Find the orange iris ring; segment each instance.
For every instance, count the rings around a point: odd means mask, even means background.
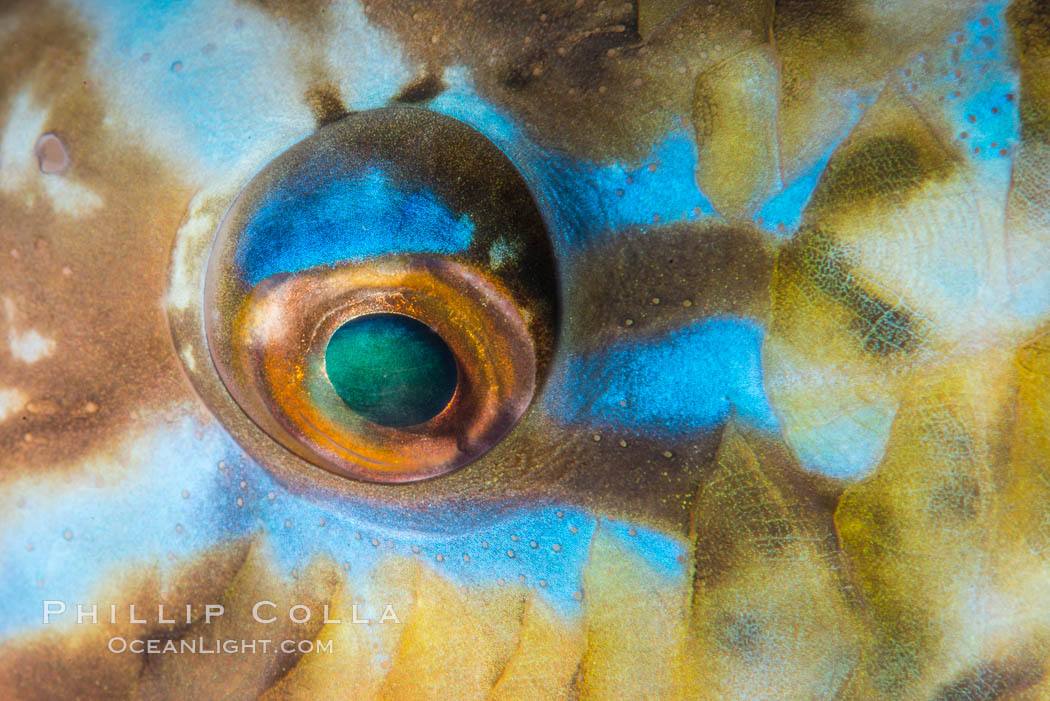
[[[233,326],[235,374],[249,381],[239,386],[251,388],[241,402],[251,416],[253,409],[267,414],[261,425],[279,429],[272,436],[295,453],[337,474],[377,482],[411,482],[447,473],[476,459],[511,429],[530,404],[536,383],[536,352],[527,322],[505,288],[472,268],[445,258],[414,256],[389,256],[379,259],[276,275],[257,284],[243,301]],[[409,427],[380,426],[359,416],[343,403],[328,379],[324,363],[325,351],[332,334],[350,319],[374,313],[400,313],[428,325],[447,343],[457,361],[459,377],[455,393],[447,406],[429,421]]]

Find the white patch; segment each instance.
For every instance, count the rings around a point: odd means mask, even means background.
[[[876,381],[870,376],[858,377],[848,370],[817,362],[774,337],[768,339],[764,348],[765,384],[770,401],[781,425],[782,436],[804,468],[839,479],[858,479],[870,474],[882,460],[889,440],[890,430],[900,403],[885,384]]]
[[[87,215],[101,207],[103,203],[100,197],[89,188],[65,175],[45,174],[40,171],[35,146],[45,128],[48,111],[33,102],[29,89],[25,88],[14,98],[3,133],[0,137],[0,191],[7,193],[23,192],[25,204],[31,207],[35,201],[35,185],[41,188],[55,211],[68,216],[77,217]]]
[[[399,93],[402,88],[413,80],[415,73],[406,64],[400,48],[392,38],[369,23],[362,7],[358,3],[348,2],[331,7],[332,16],[329,26],[334,28],[327,37],[328,43],[325,51],[327,67],[340,88],[341,96],[350,110],[365,110],[382,106]]]
[[[25,332],[8,331],[8,339],[12,355],[17,359],[27,363],[33,363],[52,354],[55,348],[55,342],[51,339],[46,338],[33,329]]]
[[[186,366],[191,372],[195,371],[195,358],[194,358],[191,346],[184,346],[180,354]]]
[[[218,230],[225,212],[240,190],[263,165],[265,159],[245,161],[211,186],[195,195],[188,208],[189,213],[176,232],[169,286],[165,299],[167,306],[177,310],[184,310],[203,298],[203,287],[211,241]]]
[[[78,217],[90,214],[101,207],[103,203],[101,197],[87,187],[65,176],[57,175],[41,175],[44,179],[44,190],[56,212],[73,217]]]
[[[52,354],[56,345],[54,341],[45,337],[35,330],[21,331],[15,326],[16,311],[13,301],[9,298],[4,298],[4,308],[9,327],[7,337],[11,353],[16,359],[26,363],[33,363]]]
[[[29,397],[25,393],[18,389],[4,388],[0,388],[0,423],[16,414],[29,402]]]
[[[217,231],[219,223],[218,216],[209,210],[201,211],[200,204],[208,197],[202,192],[191,203],[189,216],[179,228],[176,234],[169,288],[166,297],[167,305],[178,310],[185,310],[202,292],[204,265],[196,265],[200,262],[198,253],[201,246],[201,239]]]
[[[35,144],[43,131],[48,112],[34,104],[28,88],[25,88],[14,97],[0,141],[0,192],[13,193],[23,188],[36,177],[41,175],[34,150]]]
[[[498,269],[500,268],[513,258],[521,254],[520,244],[515,245],[509,244],[505,237],[500,236],[492,246],[489,252],[489,262],[491,267]]]
[[[284,332],[287,327],[287,316],[285,311],[289,304],[287,287],[279,287],[274,290],[275,294],[269,294],[262,297],[257,304],[252,305],[247,324],[251,331],[253,343],[265,346],[273,344]]]
[[[1009,186],[1009,171],[983,173],[975,184],[967,172],[945,181],[930,183],[901,205],[872,213],[860,222],[838,226],[833,219],[828,226],[858,253],[857,274],[884,289],[875,291],[887,301],[895,304],[894,293],[898,294],[912,311],[919,311],[935,334],[960,350],[977,350],[998,345],[1015,331],[1016,322],[1009,312],[1010,288],[1007,283],[1004,220],[1006,194]]]
[[[249,5],[231,0],[219,0],[205,4],[161,2],[66,0],[96,36],[88,61],[93,79],[105,95],[107,124],[123,141],[158,156],[182,177],[196,183],[208,182],[245,160],[257,160],[261,154],[269,158],[313,132],[316,124],[303,96],[307,87],[297,67],[309,62],[317,48],[294,30]]]

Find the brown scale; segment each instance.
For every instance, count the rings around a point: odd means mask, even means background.
[[[572,265],[571,277],[579,283],[570,288],[565,305],[566,343],[582,352],[600,348],[613,339],[645,338],[681,327],[689,321],[722,314],[734,314],[758,320],[768,319],[768,289],[774,255],[755,231],[700,223],[677,223],[618,232],[613,241],[591,245]]]

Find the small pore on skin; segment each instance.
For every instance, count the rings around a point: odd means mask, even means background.
[[[59,137],[53,133],[45,133],[38,140],[35,146],[34,152],[38,160],[40,171],[46,174],[62,174],[68,169],[71,163],[67,148]]]

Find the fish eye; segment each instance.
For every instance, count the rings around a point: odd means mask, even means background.
[[[204,289],[205,331],[210,355],[224,386],[245,414],[275,441],[314,464],[344,477],[384,483],[410,482],[448,473],[477,459],[497,443],[524,414],[547,371],[558,329],[557,275],[553,252],[544,222],[526,182],[507,157],[480,132],[450,117],[407,106],[355,113],[322,128],[272,160],[238,194],[223,219],[209,256]]]

